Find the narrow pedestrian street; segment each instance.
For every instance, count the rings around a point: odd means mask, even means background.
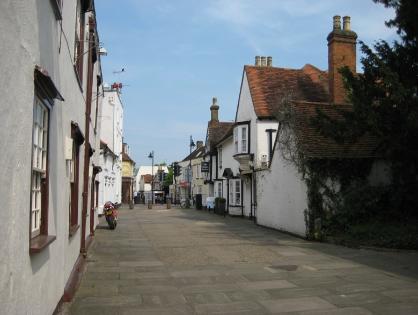
[[[109,230],[103,220],[98,227],[93,245],[89,252],[87,268],[72,304],[64,306],[61,313],[78,315],[113,314],[273,314],[279,313],[296,314],[418,314],[418,254],[414,252],[387,252],[349,248],[327,244],[310,242],[255,225],[247,219],[218,216],[212,213],[190,209],[167,209],[156,205],[151,211],[137,204],[134,210],[121,209],[116,230]]]

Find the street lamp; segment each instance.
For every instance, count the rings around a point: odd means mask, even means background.
[[[191,189],[192,177],[192,173],[191,156],[190,156],[192,152],[192,148],[195,147],[195,144],[193,140],[192,135],[190,137],[190,142],[189,146],[190,146],[189,165],[189,174],[188,178],[189,184],[189,200],[190,202],[192,193]]]
[[[154,151],[151,151],[148,156],[152,161],[152,179],[151,184],[152,204],[154,204],[154,195],[153,193],[154,189],[153,185],[154,181],[153,169],[154,165]]]

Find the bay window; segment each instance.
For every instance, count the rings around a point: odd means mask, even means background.
[[[248,153],[248,126],[246,125],[239,125],[234,128],[234,144],[235,154],[244,154]]]

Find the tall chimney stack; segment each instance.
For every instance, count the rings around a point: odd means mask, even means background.
[[[213,97],[212,104],[210,108],[211,114],[211,121],[209,122],[217,122],[219,121],[218,117],[218,113],[219,107],[217,103],[217,98],[215,97]]]
[[[269,56],[267,58],[267,67],[272,67],[272,61],[273,63],[272,59],[272,58],[273,57]]]
[[[267,65],[267,58],[264,56],[262,56],[261,59],[261,65],[262,67],[266,67]]]
[[[255,66],[261,66],[261,57],[260,56],[256,56],[255,59]]]
[[[356,44],[357,34],[350,29],[350,17],[346,16],[343,19],[343,29],[341,29],[341,17],[337,15],[333,19],[333,29],[327,38],[328,44],[328,66],[329,88],[330,102],[339,104],[347,102],[346,97],[346,92],[343,84],[342,77],[339,71],[342,67],[346,66],[354,73],[356,73]]]

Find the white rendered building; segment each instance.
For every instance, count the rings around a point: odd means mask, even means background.
[[[102,103],[102,110],[100,119],[101,123],[100,143],[100,165],[102,172],[98,174],[99,187],[98,212],[102,213],[104,203],[108,201],[116,203],[121,203],[122,191],[122,150],[123,128],[123,106],[120,93],[121,86],[115,83],[110,87],[105,87],[104,91],[104,95]]]
[[[102,93],[102,81],[99,39],[93,0],[67,1],[0,1],[1,52],[0,67],[2,73],[0,87],[2,98],[0,109],[3,120],[0,136],[2,142],[0,195],[2,199],[0,218],[3,227],[0,231],[1,246],[0,265],[0,314],[21,314],[48,315],[53,313],[60,301],[69,301],[76,286],[77,273],[85,262],[97,222],[97,216],[94,209],[96,200],[95,177],[98,171],[99,134],[100,128],[97,120]]]

